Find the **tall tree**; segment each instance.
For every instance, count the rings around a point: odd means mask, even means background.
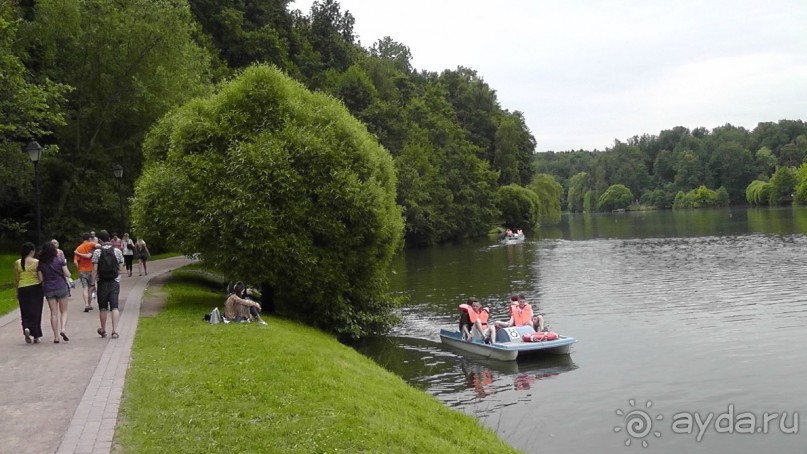
[[[294,62],[294,51],[298,44],[293,30],[294,18],[288,10],[289,0],[189,0],[190,8],[195,18],[211,39],[214,47],[231,68],[242,68],[256,62],[266,62],[274,64],[291,74],[297,74],[297,68]]]
[[[584,210],[584,200],[586,193],[590,191],[590,178],[588,173],[584,172],[579,172],[570,179],[567,200],[568,205],[567,207],[568,211],[575,212],[575,211],[580,212]]]
[[[561,216],[561,204],[563,189],[561,185],[556,181],[555,177],[549,174],[542,173],[535,176],[528,187],[537,195],[540,202],[539,221],[542,224],[556,224],[560,222]]]
[[[141,144],[146,131],[154,121],[180,102],[210,90],[210,55],[193,40],[196,27],[186,2],[179,0],[98,0],[90,2],[65,2],[58,0],[42,0],[37,3],[35,18],[27,33],[32,58],[46,76],[76,88],[69,96],[66,114],[67,125],[57,130],[54,140],[61,148],[58,161],[43,162],[43,190],[57,196],[45,200],[43,211],[49,214],[45,223],[51,232],[78,232],[90,225],[107,227],[119,225],[118,195],[111,167],[113,163],[123,164],[124,170],[122,190],[127,196],[142,165]]]
[[[494,197],[498,173],[491,170],[487,162],[479,158],[479,149],[467,140],[466,133],[456,122],[453,108],[446,100],[445,89],[438,84],[430,83],[425,88],[424,92],[410,103],[407,114],[413,128],[413,133],[396,163],[400,170],[402,183],[398,196],[407,216],[407,241],[412,240],[420,244],[432,244],[459,238],[477,236],[486,232],[498,213],[494,205]],[[426,227],[412,224],[417,218],[411,216],[418,213],[431,213]],[[402,164],[419,161],[422,172],[406,172]],[[422,184],[416,184],[408,178],[428,177],[432,178]],[[427,189],[416,194],[406,193],[407,188]],[[410,232],[420,232],[417,237],[410,236]],[[431,232],[433,236],[422,236],[423,232]],[[428,166],[423,162],[428,159]]]
[[[19,49],[14,49],[19,21],[16,17],[17,10],[7,3],[1,3],[0,8],[0,90],[0,204],[3,208],[0,214],[0,236],[9,229],[14,235],[23,228],[33,210],[31,170],[23,171],[19,169],[31,169],[27,156],[21,151],[29,139],[47,140],[53,129],[65,124],[63,110],[64,96],[70,87],[56,83],[45,77],[37,81],[34,75],[21,62]]]

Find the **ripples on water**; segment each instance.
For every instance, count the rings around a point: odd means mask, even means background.
[[[514,246],[513,252],[488,247],[463,252],[470,266],[508,256],[495,266],[506,269],[486,296],[484,288],[460,289],[449,276],[443,280],[425,277],[409,289],[412,301],[402,312],[402,323],[389,338],[367,342],[358,348],[414,385],[430,393],[448,405],[475,416],[516,447],[530,453],[554,449],[566,452],[625,452],[624,437],[613,428],[625,423],[614,411],[628,408],[630,398],[641,405],[652,400],[654,410],[666,415],[661,438],[646,440],[662,452],[676,449],[685,452],[736,452],[776,445],[783,452],[800,452],[805,435],[745,435],[707,434],[699,444],[693,436],[670,433],[671,415],[680,411],[725,412],[729,404],[750,412],[807,410],[807,401],[802,384],[807,372],[807,355],[801,345],[807,341],[807,300],[802,283],[807,280],[807,239],[800,235],[780,236],[758,234],[691,238],[560,240],[533,241]],[[511,363],[466,358],[439,344],[439,328],[456,326],[457,304],[470,294],[480,294],[504,316],[505,298],[512,291],[522,291],[539,306],[554,330],[579,338],[571,356],[541,358]],[[454,263],[459,274],[464,269],[461,263]]]

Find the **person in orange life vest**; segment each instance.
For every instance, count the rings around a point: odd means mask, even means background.
[[[460,329],[466,341],[470,341],[475,337],[484,339],[485,343],[490,343],[495,341],[495,327],[488,324],[489,312],[489,308],[482,308],[480,302],[473,298],[469,298],[465,303],[458,306],[461,310],[460,323]]]
[[[535,331],[540,332],[544,331],[545,329],[544,319],[542,315],[538,314],[533,314],[531,323]],[[522,293],[519,297],[519,300],[526,302],[525,296]]]
[[[495,328],[500,328],[516,326],[524,326],[531,325],[533,316],[532,308],[527,304],[525,299],[520,299],[519,296],[513,295],[510,298],[510,308],[509,306],[510,317],[507,322],[497,321],[495,323]]]

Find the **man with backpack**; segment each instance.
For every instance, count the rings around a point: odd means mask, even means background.
[[[112,312],[112,329],[111,338],[118,339],[117,327],[119,316],[119,308],[120,280],[119,273],[120,265],[124,260],[122,252],[111,244],[109,233],[105,230],[101,230],[98,234],[102,247],[94,249],[91,260],[93,265],[93,277],[97,287],[97,302],[99,309],[100,328],[96,331],[102,338],[107,336],[106,328],[107,312]]]

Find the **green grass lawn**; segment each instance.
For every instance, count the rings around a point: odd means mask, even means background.
[[[13,264],[19,257],[19,255],[9,254],[2,254],[0,257],[0,316],[4,315],[18,307],[18,303],[16,297],[16,291],[14,287],[14,277]]]
[[[0,254],[0,316],[4,315],[18,307],[18,303],[16,297],[16,291],[14,287],[14,275],[13,266],[15,261],[19,259],[19,256],[15,254]],[[71,260],[68,260],[68,266],[74,279],[77,277],[76,267]]]
[[[436,399],[408,385],[403,380],[323,332],[288,321],[267,316],[268,327],[251,324],[210,325],[202,320],[203,314],[223,304],[222,284],[203,274],[182,270],[165,287],[170,297],[166,309],[155,317],[141,319],[132,352],[133,359],[127,376],[116,439],[125,452],[223,452],[315,453],[346,452],[421,453],[516,452],[475,419],[446,407]]]
[[[16,297],[16,292],[14,288],[14,279],[13,264],[20,257],[15,254],[0,254],[0,316],[4,315],[18,307],[18,303]],[[150,260],[155,260],[177,256],[181,254],[174,252],[166,252],[151,257]],[[68,259],[68,268],[70,269],[73,279],[77,279],[78,276],[76,268],[72,260]],[[80,283],[76,282],[77,287],[80,289]],[[136,266],[137,261],[133,262]]]

